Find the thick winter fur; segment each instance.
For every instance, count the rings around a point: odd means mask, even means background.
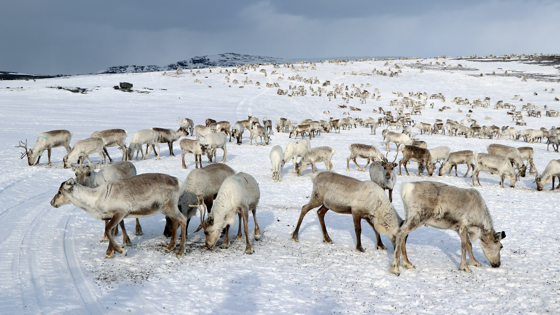
[[[206,138],[206,136],[212,133],[213,133],[213,131],[211,127],[209,127],[201,125],[197,125],[195,126],[196,140],[200,140],[200,138]]]
[[[154,215],[158,213],[163,213],[174,220],[172,235],[167,251],[172,251],[175,247],[177,221],[181,226],[181,243],[176,255],[181,256],[185,255],[186,219],[177,207],[180,194],[180,188],[179,181],[174,177],[163,174],[153,174],[147,173],[125,179],[117,179],[106,183],[96,188],[91,188],[80,185],[72,178],[62,183],[57,193],[51,201],[51,205],[56,208],[70,203],[82,209],[95,218],[100,220],[111,219],[104,232],[109,237],[109,244],[105,257],[113,257],[115,251],[125,256],[127,251],[114,241],[112,231],[123,218],[140,218]]]
[[[360,144],[351,144],[349,147],[350,155],[347,159],[347,171],[349,171],[349,161],[351,160],[355,163],[359,170],[365,171],[370,162],[377,161],[381,161],[386,160],[384,156],[381,153],[376,147],[372,145]],[[358,164],[356,160],[358,157],[366,159],[367,161],[366,165],[362,169]]]
[[[318,162],[324,162],[327,171],[331,171],[333,166],[331,162],[332,157],[335,153],[335,150],[327,146],[322,146],[309,149],[304,153],[300,161],[295,164],[295,169],[299,177],[302,173],[307,167],[310,163],[312,167],[312,173],[316,173],[317,169],[315,165]]]
[[[552,182],[552,187],[551,191],[555,189],[555,176],[559,181],[559,186],[556,188],[560,188],[560,160],[551,160],[543,172],[540,176],[536,177],[537,190],[541,191],[547,183]]]
[[[476,176],[478,185],[481,186],[479,179],[479,173],[481,170],[485,170],[491,173],[499,173],[501,180],[500,182],[503,189],[504,185],[504,178],[507,177],[510,181],[510,185],[513,189],[517,180],[517,175],[516,175],[512,166],[510,160],[504,157],[482,153],[475,154],[475,162],[476,166],[472,174],[472,185],[475,186],[474,180]]]
[[[474,161],[474,152],[470,150],[459,151],[450,153],[447,158],[443,163],[439,170],[439,176],[443,175],[449,169],[449,176],[455,167],[455,176],[457,176],[457,165],[462,164],[467,164],[467,171],[464,176],[465,178],[471,169],[474,171],[475,166]]]
[[[313,188],[309,203],[303,206],[298,222],[292,236],[293,241],[298,241],[299,230],[304,217],[312,209],[320,207],[317,212],[323,235],[323,241],[327,243],[333,243],[327,232],[324,217],[328,210],[343,214],[352,214],[357,242],[355,251],[364,252],[361,242],[361,220],[364,219],[373,229],[376,236],[378,249],[386,249],[381,240],[379,233],[383,234],[389,237],[394,246],[399,225],[402,221],[381,187],[370,181],[360,181],[354,178],[329,172],[323,172],[312,176]]]
[[[406,241],[409,234],[417,228],[423,225],[431,226],[440,229],[450,229],[456,231],[461,239],[461,247],[462,255],[459,269],[466,272],[470,272],[469,265],[482,266],[474,257],[471,243],[479,239],[484,255],[493,267],[499,267],[501,263],[500,258],[501,240],[506,237],[504,232],[495,232],[489,211],[480,193],[475,189],[463,189],[436,182],[425,181],[404,183],[401,187],[401,197],[403,202],[406,219],[398,231],[393,261],[390,266],[392,273],[399,275],[399,264],[407,269],[415,268],[408,259],[406,249]],[[470,259],[467,265],[466,251],[469,252]],[[401,264],[401,254],[403,259]]]
[[[255,224],[254,236],[255,240],[259,240],[261,236],[261,232],[256,219],[256,208],[260,199],[260,192],[258,184],[252,176],[248,174],[240,172],[225,179],[219,190],[212,209],[207,220],[205,220],[201,226],[204,230],[206,237],[206,245],[208,249],[212,249],[215,245],[221,234],[223,229],[226,228],[226,236],[222,244],[223,249],[230,246],[229,231],[229,227],[235,223],[236,213],[240,220],[238,233],[236,239],[242,238],[241,229],[241,221],[243,221],[244,231],[246,238],[246,245],[245,254],[252,254],[254,251],[249,240],[248,219],[248,212],[252,211]]]
[[[188,231],[188,226],[191,218],[196,215],[198,207],[190,207],[193,205],[197,205],[199,198],[203,201],[209,212],[213,211],[212,210],[214,200],[224,180],[236,172],[226,164],[217,163],[208,165],[202,168],[193,170],[188,174],[182,186],[178,204],[181,212],[187,219],[186,228]],[[166,216],[166,224],[163,235],[171,237],[172,225],[172,220]]]
[[[113,161],[109,155],[106,147],[118,146],[122,151],[122,161],[126,161],[126,155],[127,147],[125,143],[126,139],[128,135],[128,132],[122,129],[107,129],[109,130],[96,131],[92,133],[90,137],[98,137],[103,139],[105,144],[103,150],[110,162],[113,163]]]
[[[258,138],[260,138],[260,141],[262,146],[270,144],[269,143],[270,138],[268,132],[268,131],[265,127],[258,125],[254,125],[252,131],[251,139],[250,143],[252,146],[253,137],[255,140],[257,146],[258,144]]]
[[[221,162],[224,163],[226,162],[227,154],[227,146],[226,148],[227,140],[227,136],[223,133],[212,133],[207,135],[204,139],[205,144],[207,152],[207,156],[210,162],[214,160],[217,161],[216,152],[218,148],[222,149],[223,153],[223,158]]]
[[[179,117],[178,123],[179,121],[180,128],[184,129],[184,130],[188,131],[188,134],[193,135],[194,135],[194,123],[192,119],[186,118],[185,117],[182,121]]]
[[[526,174],[526,166],[523,162],[523,160],[517,148],[512,147],[499,144],[491,144],[487,146],[487,150],[489,154],[505,157],[510,160],[511,163],[515,164],[516,168],[518,169],[519,173],[524,178]]]
[[[158,128],[150,128],[158,133],[157,143],[167,143],[169,148],[170,156],[174,156],[173,149],[173,143],[182,137],[188,135],[188,133],[185,129],[181,128],[179,128],[176,132],[172,129]]]
[[[398,164],[392,162],[386,161],[375,161],[370,165],[369,172],[370,180],[380,186],[384,190],[388,190],[389,195],[389,199],[392,203],[392,192],[397,180],[397,175],[394,169]]]
[[[281,174],[285,163],[283,150],[282,149],[280,145],[276,145],[271,149],[270,156],[270,162],[271,160],[273,178],[274,182],[282,181],[281,180]]]
[[[288,143],[284,152],[284,161],[288,161],[292,160],[292,162],[294,166],[294,168],[292,172],[296,172],[295,167],[297,160],[298,157],[302,157],[305,152],[309,149],[311,148],[309,139],[301,139],[303,140],[293,141]]]
[[[59,147],[61,146],[65,148],[68,155],[71,151],[70,142],[72,137],[72,133],[67,130],[51,130],[53,131],[43,132],[39,134],[35,143],[32,148],[28,150],[25,147],[29,166],[38,165],[43,152],[47,149],[48,157],[48,161],[47,166],[51,166],[51,152],[52,148]]]
[[[403,158],[398,162],[399,168],[399,175],[402,175],[401,170],[401,165],[403,165],[407,175],[409,175],[407,168],[407,164],[409,160],[415,161],[419,163],[423,163],[426,167],[429,176],[432,176],[434,170],[434,166],[431,162],[432,158],[429,150],[428,149],[410,145],[405,145],[402,150]],[[422,168],[418,167],[418,176],[420,176]]]
[[[386,151],[390,152],[389,142],[394,142],[397,147],[397,153],[398,151],[400,146],[404,144],[410,144],[412,141],[408,135],[401,133],[396,133],[391,131],[385,130],[384,129],[382,133],[383,135],[386,147]]]
[[[143,160],[147,159],[153,148],[156,160],[159,160],[160,152],[160,147],[157,140],[159,135],[157,132],[151,129],[145,129],[135,132],[133,135],[127,151],[127,156],[128,160],[133,160],[135,152],[136,154],[136,160],[138,160],[138,154],[140,151]],[[142,147],[145,144],[150,147],[149,151],[148,151],[145,156]]]
[[[72,168],[76,176],[76,180],[79,184],[87,187],[94,188],[104,184],[110,180],[129,178],[136,175],[137,173],[135,166],[131,162],[125,161],[121,161],[95,172],[96,167],[89,165],[81,165]],[[123,231],[123,244],[130,244],[130,240],[126,232],[124,225],[124,221],[120,221],[120,225]],[[142,229],[138,219],[136,219],[136,235],[143,235]],[[108,237],[104,234],[102,241],[108,241]],[[105,226],[108,224],[109,220],[105,220]],[[115,232],[117,231],[118,227],[116,227]]]
[[[195,168],[202,167],[201,157],[206,151],[206,145],[201,144],[199,140],[185,139],[181,139],[180,143],[180,147],[182,152],[181,156],[182,160],[182,168],[186,169],[187,167],[185,163],[185,154],[189,153],[193,154],[195,158]]]
[[[528,174],[533,174],[537,173],[538,175],[538,172],[534,163],[533,156],[534,158],[534,149],[531,147],[520,147],[516,149],[519,151],[520,156],[523,161],[527,161],[527,169],[526,171],[530,173]]]
[[[63,159],[64,164],[64,168],[70,167],[71,163],[78,160],[80,165],[82,160],[83,159],[79,159],[85,157],[90,165],[91,162],[88,155],[94,152],[100,155],[100,160],[99,165],[100,167],[103,161],[107,166],[107,160],[105,155],[103,151],[104,146],[104,142],[102,138],[94,137],[96,138],[88,138],[81,140],[77,141],[74,145],[72,149]]]
[[[244,125],[240,122],[238,120],[238,123],[237,121],[232,129],[231,135],[235,138],[236,138],[237,142],[238,145],[242,144],[243,134],[245,129]]]
[[[295,140],[299,134],[303,140],[306,133],[309,135],[309,140],[311,140],[312,136],[312,126],[309,124],[300,124],[294,129],[292,131],[289,136],[290,139],[293,136]]]

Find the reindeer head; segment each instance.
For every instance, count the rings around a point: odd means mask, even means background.
[[[501,263],[500,258],[500,251],[503,247],[500,241],[506,237],[505,231],[495,233],[489,233],[485,235],[481,238],[480,244],[484,254],[488,261],[490,262],[491,266],[496,268],[500,266]]]
[[[92,173],[96,167],[91,165],[80,165],[78,166],[73,166],[72,169],[75,173],[76,178],[77,182],[81,185],[88,186],[89,183],[91,178]]]
[[[19,141],[19,145],[14,147],[19,147],[24,149],[24,151],[21,156],[20,159],[23,159],[26,155],[28,158],[28,165],[31,166],[34,164],[35,157],[34,157],[32,149],[27,150],[27,140],[26,138],[25,143],[23,141]]]
[[[66,194],[71,194],[74,187],[77,184],[74,179],[70,179],[62,183],[57,193],[53,198],[50,203],[53,207],[57,208],[64,205],[71,203],[71,202],[66,196]]]

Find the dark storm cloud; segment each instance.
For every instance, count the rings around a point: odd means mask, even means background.
[[[447,1],[440,0],[430,1],[403,0],[389,1],[298,1],[292,0],[270,1],[69,1],[3,1],[0,5],[0,70],[50,74],[62,73],[66,74],[95,72],[114,65],[164,65],[199,55],[233,52],[286,58],[306,57],[369,56],[419,56],[520,53],[560,53],[560,44],[552,39],[560,30],[560,4],[556,1],[501,0]]]

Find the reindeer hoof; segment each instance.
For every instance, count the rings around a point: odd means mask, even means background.
[[[323,242],[329,244],[333,244],[334,242],[330,239],[324,239]]]
[[[250,249],[246,249],[245,252],[245,254],[251,255],[255,252],[254,251],[251,247]]]
[[[261,239],[261,235],[255,235],[254,237],[255,241],[259,241]]]
[[[356,247],[356,252],[363,252],[361,253],[365,252],[365,249],[361,247],[357,248]]]
[[[228,244],[221,244],[220,248],[225,249],[227,249],[231,246]]]
[[[481,267],[481,264],[477,261],[473,262],[470,262],[469,265],[477,267]]]
[[[464,271],[468,273],[471,273],[470,267],[469,269],[468,266],[461,266],[460,269],[462,271]]]
[[[402,266],[402,267],[406,269],[416,269],[414,265],[405,263],[404,263],[400,265]]]
[[[378,244],[377,249],[378,250],[387,250],[387,249],[384,245],[380,245],[380,247]]]

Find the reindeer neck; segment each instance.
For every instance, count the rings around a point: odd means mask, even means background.
[[[71,203],[87,212],[93,216],[98,217],[94,214],[98,211],[95,210],[95,204],[98,199],[98,197],[100,190],[99,188],[90,188],[85,186],[79,185],[74,185],[72,193],[66,194],[65,193],[65,197],[69,199]]]

